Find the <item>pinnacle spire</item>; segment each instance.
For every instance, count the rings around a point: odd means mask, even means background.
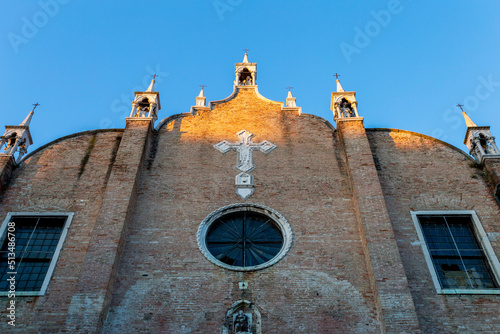
[[[155,79],[157,75],[155,74],[154,74],[150,84],[146,91],[147,92],[153,92],[154,90]]]
[[[206,98],[204,94],[204,88],[208,86],[204,85],[200,85],[201,89],[199,94],[196,98],[196,102],[195,107],[206,107]],[[193,110],[193,106],[191,110],[193,113],[193,115],[196,111],[197,110]]]
[[[147,92],[153,92],[154,90],[155,79],[152,79],[150,84],[146,91]]]
[[[203,84],[204,85],[200,85],[200,87],[202,87],[198,96],[199,97],[205,97],[204,92],[204,88],[207,87],[207,86]]]
[[[286,101],[286,107],[297,107],[296,102],[296,98],[292,96],[291,89],[294,87],[289,86],[287,87],[288,91]],[[300,114],[300,111],[299,112]]]
[[[472,127],[477,127],[477,126],[470,118],[464,110],[462,113],[464,117],[467,128]]]
[[[248,49],[243,50],[245,51],[244,57],[242,63],[249,63],[248,57],[247,53]]]
[[[337,87],[337,92],[344,92],[344,90],[341,84],[340,83],[339,79],[337,77],[336,81]]]
[[[34,111],[35,107],[33,110],[32,109],[28,115],[20,125],[21,126],[29,126],[32,118],[34,114]]]

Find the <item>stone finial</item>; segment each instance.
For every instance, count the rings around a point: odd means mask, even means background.
[[[191,107],[190,111],[193,115],[197,115],[199,111],[209,111],[211,107],[207,107],[206,102],[206,98],[204,92],[204,88],[208,86],[204,85],[200,85],[201,89],[199,94],[196,98],[196,102],[194,106]]]
[[[199,94],[196,98],[196,106],[206,107],[206,98],[204,94],[204,87],[207,87],[204,85],[202,85],[202,89],[201,89]]]
[[[289,90],[288,93],[286,100],[286,107],[296,107],[296,98],[292,96],[291,89],[292,88],[294,87],[288,87]]]

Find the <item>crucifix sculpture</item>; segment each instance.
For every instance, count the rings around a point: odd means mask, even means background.
[[[259,150],[266,154],[276,148],[276,145],[266,140],[265,140],[260,143],[253,143],[252,140],[253,134],[246,130],[242,130],[236,134],[240,137],[240,141],[236,143],[231,143],[226,140],[224,140],[213,146],[222,153],[226,153],[232,150],[236,150],[238,154],[237,165],[234,167],[240,172],[236,177],[236,193],[244,199],[253,194],[254,190],[253,175],[248,174],[257,167],[253,164],[253,150]]]

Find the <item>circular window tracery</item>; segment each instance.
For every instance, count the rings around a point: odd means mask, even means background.
[[[291,246],[292,234],[290,226],[284,217],[274,210],[266,207],[254,204],[234,204],[215,211],[206,218],[201,224],[198,231],[198,243],[203,254],[212,262],[227,269],[242,271],[248,271],[266,268],[279,261],[286,253]]]

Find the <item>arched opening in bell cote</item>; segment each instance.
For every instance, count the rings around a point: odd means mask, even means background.
[[[253,83],[252,75],[250,71],[246,68],[245,68],[240,72],[239,79],[239,85],[252,85]]]

